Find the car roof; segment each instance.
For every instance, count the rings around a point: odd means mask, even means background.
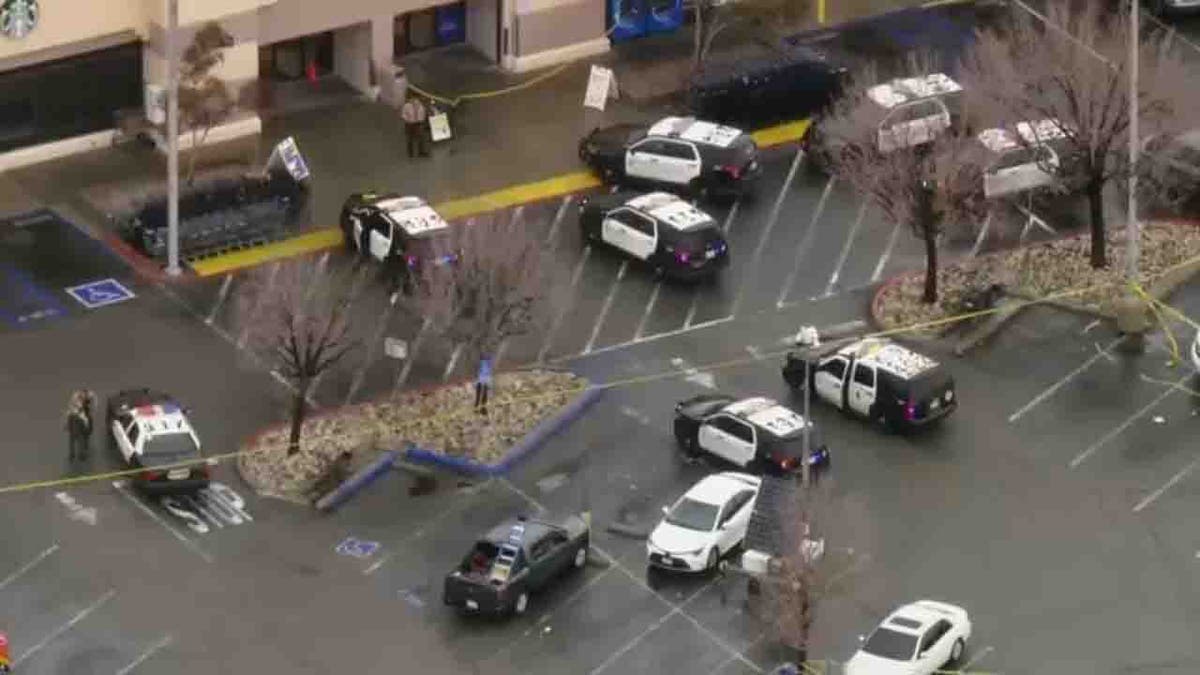
[[[761,482],[759,478],[747,474],[735,472],[724,472],[707,476],[698,482],[685,493],[685,497],[708,504],[723,505],[734,495],[746,489],[753,489],[757,491]]]
[[[876,338],[868,338],[852,344],[838,351],[838,355],[857,358],[861,362],[876,366],[904,379],[910,379],[938,366],[939,362],[906,348],[889,340]]]
[[[449,225],[441,216],[420,197],[410,196],[403,197],[391,197],[378,201],[373,204],[387,219],[411,236],[420,236],[434,233],[448,229]]]
[[[494,544],[499,545],[510,543],[510,537],[519,539],[523,548],[543,536],[552,529],[560,529],[553,525],[543,521],[531,519],[522,519],[514,517],[506,520],[497,525],[487,532],[483,539]],[[516,528],[519,524],[524,528],[519,532]]]
[[[867,92],[868,97],[883,108],[891,109],[908,102],[962,92],[961,85],[944,73],[934,73],[924,76],[894,79],[888,82],[871,87]]]
[[[678,230],[689,230],[715,222],[711,216],[702,210],[676,195],[664,192],[653,192],[633,198],[625,203],[629,206],[636,209]]]
[[[803,416],[771,399],[764,397],[752,397],[734,402],[724,407],[724,411],[748,422],[755,426],[779,436],[784,436],[802,430],[806,424]]]
[[[895,610],[882,622],[882,626],[902,632],[918,635],[931,625],[939,620],[949,618],[946,614],[934,610],[917,603],[911,603]]]
[[[649,128],[648,135],[662,137],[677,138],[705,145],[727,148],[743,134],[742,130],[734,127],[698,120],[693,117],[682,117],[670,116],[661,119]]]

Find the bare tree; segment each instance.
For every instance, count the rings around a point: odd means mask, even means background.
[[[813,0],[695,0],[693,14],[693,71],[698,70],[707,58],[717,37],[731,28],[740,26],[747,28],[759,38],[759,42],[775,47],[785,31],[812,16]]]
[[[183,53],[180,66],[179,107],[182,122],[192,135],[192,144],[186,180],[190,185],[193,181],[200,147],[205,141],[212,128],[227,119],[237,107],[238,102],[225,81],[212,73],[224,60],[224,50],[234,44],[233,37],[216,22],[209,22],[201,27],[195,34],[191,43]]]
[[[769,486],[780,494],[772,502],[778,553],[770,563],[771,571],[759,584],[755,612],[770,633],[784,645],[794,650],[799,664],[807,661],[815,621],[826,600],[847,592],[867,570],[874,533],[864,505],[849,495],[838,495],[830,479],[805,488],[792,481],[782,481]]]
[[[483,219],[453,229],[443,246],[455,257],[450,263],[425,265],[418,275],[413,292],[407,301],[414,313],[427,318],[436,333],[466,350],[466,354],[480,362],[494,354],[504,341],[533,332],[548,315],[549,285],[545,273],[551,264],[543,246],[516,217],[509,219],[496,217]]]
[[[938,247],[940,235],[950,226],[978,221],[986,214],[987,204],[984,198],[981,169],[985,160],[983,147],[965,131],[955,128],[945,131],[932,142],[916,146],[903,139],[894,139],[897,149],[881,150],[880,133],[915,133],[913,128],[896,127],[890,130],[883,127],[880,107],[867,96],[867,90],[875,80],[873,70],[868,69],[854,79],[821,122],[821,139],[836,177],[852,185],[891,222],[907,226],[924,244],[926,261],[923,301],[931,304],[938,300]]]
[[[248,346],[270,364],[289,383],[293,392],[288,455],[298,453],[301,433],[313,384],[321,375],[340,361],[360,343],[351,330],[350,306],[353,277],[351,273],[330,271],[328,267],[309,258],[285,262],[276,268],[259,267],[239,291],[236,300],[236,316]]]
[[[1081,3],[1050,3],[1045,13],[1050,27],[1029,13],[1015,13],[1009,24],[983,32],[965,57],[962,77],[971,109],[991,125],[1012,128],[1018,123],[1051,120],[1052,133],[1061,134],[1068,153],[1054,164],[1047,160],[1041,168],[1059,178],[1064,189],[1087,197],[1090,223],[1090,262],[1096,269],[1107,265],[1104,193],[1107,185],[1128,176],[1129,94],[1129,45],[1128,18],[1098,2]],[[1200,87],[1180,55],[1168,49],[1165,32],[1147,32],[1139,37],[1139,78],[1138,105],[1142,136],[1177,133],[1200,101]],[[1027,146],[1040,144],[1045,139],[1017,137],[1017,141]]]

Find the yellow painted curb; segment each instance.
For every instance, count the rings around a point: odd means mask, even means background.
[[[433,208],[446,219],[450,220],[506,208],[513,206],[542,200],[600,186],[602,182],[590,172],[582,171],[565,174],[536,182],[513,186],[477,196],[451,201],[436,205]]]
[[[751,136],[759,147],[768,147],[801,140],[810,126],[810,119],[805,119],[769,127],[752,132]]]
[[[333,227],[313,231],[285,240],[190,263],[191,267],[199,277],[208,277],[262,264],[271,261],[327,249],[340,244],[342,236],[339,228]]]

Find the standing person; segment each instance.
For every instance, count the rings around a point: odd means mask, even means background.
[[[485,355],[481,357],[475,386],[475,407],[476,411],[485,416],[487,415],[487,404],[490,387],[492,383],[492,362],[490,356]]]
[[[95,392],[86,388],[83,392],[82,409],[86,422],[83,447],[84,451],[84,460],[90,451],[90,441],[94,428],[94,419]]]
[[[428,156],[429,152],[426,144],[424,127],[427,119],[427,111],[424,104],[419,97],[413,96],[408,98],[402,107],[401,116],[405,126],[407,153],[410,158],[419,154],[424,157]]]
[[[87,439],[89,432],[90,421],[85,411],[85,391],[77,390],[70,395],[65,417],[65,424],[69,439],[69,461],[81,460],[86,457]]]

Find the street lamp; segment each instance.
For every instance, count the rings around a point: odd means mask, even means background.
[[[812,426],[810,415],[811,385],[811,361],[814,349],[819,347],[820,343],[818,330],[813,326],[803,326],[796,335],[794,339],[796,347],[800,348],[804,364],[804,399],[803,416],[804,420],[802,454],[802,485],[806,487],[810,485],[811,477],[811,469],[810,465],[811,449],[810,430]]]
[[[165,272],[174,277],[180,274],[179,259],[179,188],[178,143],[179,111],[178,86],[179,54],[175,43],[178,25],[178,0],[168,0],[168,12],[165,45],[167,53],[167,144],[168,197],[167,202],[168,220],[168,262]]]
[[[1138,276],[1138,263],[1140,244],[1140,236],[1137,218],[1137,165],[1139,149],[1139,121],[1138,98],[1139,64],[1139,28],[1140,8],[1137,0],[1130,0],[1130,44],[1129,65],[1130,75],[1129,88],[1129,124],[1130,128],[1129,145],[1128,211],[1126,253],[1127,275],[1129,283],[1136,283]]]

